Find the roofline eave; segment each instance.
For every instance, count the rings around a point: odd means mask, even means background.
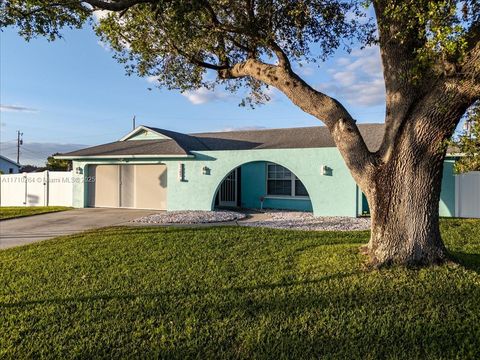
[[[82,156],[78,155],[66,156],[58,155],[60,156],[54,156],[54,159],[63,160],[78,160],[87,159],[85,160],[94,159],[146,159],[150,158],[161,159],[167,158],[170,159],[181,158],[179,159],[191,158],[195,158],[195,156],[186,154],[187,155],[170,155],[148,154],[146,155],[101,155],[85,156],[87,155]]]

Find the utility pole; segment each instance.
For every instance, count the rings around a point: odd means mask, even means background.
[[[23,133],[18,130],[17,131],[17,164],[19,164],[20,156],[20,146],[23,145]]]
[[[133,129],[137,128],[136,127],[136,117],[134,114],[132,121]]]

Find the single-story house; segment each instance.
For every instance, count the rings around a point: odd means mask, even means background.
[[[355,217],[369,212],[367,201],[351,176],[327,128],[322,126],[282,129],[274,129],[187,134],[146,126],[139,126],[118,141],[63,154],[57,158],[73,160],[74,180],[73,203],[75,207],[118,207],[169,210],[211,210],[218,207],[232,208],[237,207],[258,209],[262,208],[310,211],[319,216],[346,216]],[[454,158],[448,157],[445,161],[440,208],[440,216],[455,216],[455,183],[453,171]],[[383,124],[360,124],[359,128],[370,150],[378,149],[382,140],[384,131]]]
[[[0,172],[3,174],[15,174],[20,172],[21,165],[14,161],[2,155],[0,155]]]

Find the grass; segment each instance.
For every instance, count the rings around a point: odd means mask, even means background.
[[[462,265],[449,264],[421,269],[396,268],[365,271],[357,248],[368,239],[368,232],[306,232],[237,227],[200,228],[109,228],[56,239],[0,252],[0,358],[207,358],[378,359],[480,359],[480,220],[442,220],[442,232],[447,246]]]
[[[46,206],[42,207],[0,207],[0,220],[2,220],[22,217],[53,212],[63,211],[72,209],[70,207],[54,206]]]

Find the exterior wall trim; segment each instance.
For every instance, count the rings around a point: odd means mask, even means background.
[[[269,199],[288,200],[307,201],[311,200],[310,197],[306,196],[279,196],[271,195],[267,195],[266,194],[265,199]]]

